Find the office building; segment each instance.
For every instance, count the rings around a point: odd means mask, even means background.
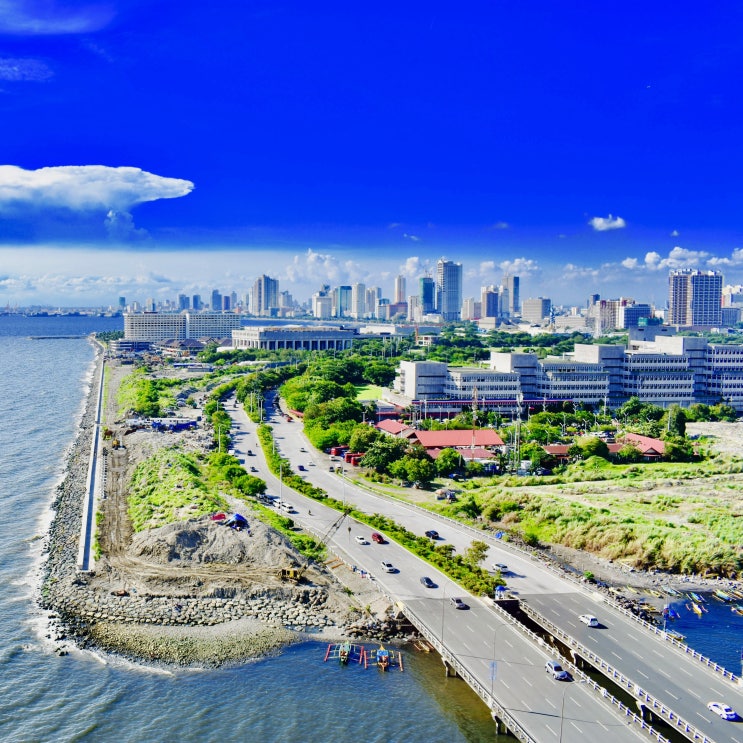
[[[124,340],[151,342],[167,340],[183,340],[191,338],[221,338],[230,337],[232,330],[240,327],[240,316],[218,312],[187,312],[180,313],[124,313]]]
[[[503,297],[501,303],[501,314],[512,318],[521,311],[519,291],[520,291],[520,278],[517,276],[505,275],[502,280]]]
[[[359,320],[364,318],[366,314],[366,286],[362,283],[357,283],[352,286],[351,299],[351,305],[349,313],[352,317]]]
[[[723,275],[717,271],[704,271],[689,269],[671,271],[669,275],[669,295],[667,324],[679,327],[717,327],[721,326],[722,287]]]
[[[436,308],[436,284],[432,277],[421,277],[419,280],[419,303],[421,314],[429,314],[434,312]]]
[[[252,293],[252,314],[262,316],[271,316],[277,314],[279,306],[279,281],[266,275],[261,275],[254,283]]]
[[[462,302],[462,264],[440,259],[437,263],[436,292],[437,304],[436,309],[444,321],[455,321],[460,318]]]
[[[394,297],[393,304],[399,304],[406,302],[406,280],[404,276],[398,275],[395,280],[394,287]]]
[[[181,311],[190,309],[190,301],[188,296],[184,294],[178,294],[178,310]]]
[[[351,348],[353,340],[357,335],[356,331],[331,327],[313,326],[309,327],[301,326],[282,326],[278,327],[248,327],[237,329],[232,332],[233,347],[238,348],[245,348],[269,350],[278,350],[283,349],[313,351],[342,350]]]
[[[550,316],[551,310],[551,299],[539,297],[537,298],[529,298],[524,301],[521,310],[521,319],[525,323],[540,325],[544,320]]]
[[[500,301],[500,294],[497,288],[493,285],[481,288],[481,309],[480,318],[496,318],[501,316]]]
[[[192,309],[195,311],[199,311],[203,309],[203,305],[201,297],[199,294],[195,294],[192,296],[191,303]]]

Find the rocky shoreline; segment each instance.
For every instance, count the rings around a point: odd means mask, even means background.
[[[410,638],[410,628],[403,622],[384,617],[384,608],[374,616],[362,615],[330,600],[327,589],[304,585],[218,591],[213,596],[139,593],[135,589],[103,591],[99,577],[78,573],[77,562],[83,503],[95,417],[95,409],[103,355],[99,352],[77,438],[69,450],[64,477],[58,488],[52,506],[54,514],[44,546],[45,553],[39,603],[48,612],[51,624],[47,637],[56,643],[58,654],[66,654],[72,645],[113,653],[137,662],[210,667],[271,655],[287,645],[309,639],[338,640],[354,637],[398,642]],[[356,579],[350,572],[342,580],[347,585]],[[372,588],[368,585],[353,588],[362,593]]]

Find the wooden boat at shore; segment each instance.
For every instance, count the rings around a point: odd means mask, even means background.
[[[733,601],[733,597],[727,593],[719,589],[715,590],[713,595],[722,601],[728,603]]]

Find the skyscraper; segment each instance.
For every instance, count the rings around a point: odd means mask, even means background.
[[[191,298],[192,308],[197,311],[201,310],[203,307],[201,295],[195,293]]]
[[[690,269],[682,269],[669,272],[669,281],[668,324],[679,326],[720,326],[722,321],[721,305],[723,275],[717,271],[702,271]]]
[[[252,296],[252,312],[254,315],[269,316],[277,312],[279,305],[279,281],[266,275],[262,275],[254,282]]]
[[[500,300],[500,295],[496,287],[490,285],[481,289],[481,317],[486,318],[496,318],[501,315]]]
[[[190,309],[190,305],[189,296],[182,294],[178,294],[178,309],[181,311]]]
[[[395,280],[394,289],[394,304],[402,303],[406,301],[406,280],[404,276],[398,275]]]
[[[501,312],[511,317],[519,313],[521,308],[520,303],[519,291],[520,287],[520,277],[514,276],[508,274],[503,276],[502,283],[504,291],[504,295],[501,301]]]
[[[352,285],[351,302],[350,315],[356,319],[360,319],[364,318],[366,310],[366,286],[362,283],[359,283]]]
[[[210,306],[213,311],[217,312],[221,311],[222,307],[222,296],[218,289],[214,289],[211,294],[211,302]]]
[[[444,321],[457,321],[460,317],[462,302],[462,264],[440,259],[437,263],[437,276],[436,280],[437,298],[437,310]]]
[[[419,281],[419,301],[421,312],[425,314],[434,312],[436,307],[436,288],[434,280],[430,277],[422,277]]]

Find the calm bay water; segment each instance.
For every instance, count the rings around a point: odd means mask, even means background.
[[[30,318],[0,315],[0,586],[0,669],[4,687],[0,699],[0,738],[5,742],[62,741],[321,741],[330,743],[355,740],[416,742],[495,740],[487,711],[461,680],[446,679],[436,658],[407,653],[405,672],[382,675],[374,669],[345,668],[323,661],[324,645],[310,642],[289,649],[277,657],[219,671],[179,671],[167,673],[85,653],[58,658],[44,638],[45,620],[33,603],[43,535],[49,523],[48,507],[62,472],[66,451],[74,437],[94,354],[86,339],[31,340],[28,336],[77,335],[97,330],[122,329],[122,318]]]
[[[34,603],[42,537],[49,523],[49,503],[61,476],[67,447],[74,438],[93,358],[92,346],[84,339],[31,340],[29,336],[81,335],[96,330],[122,329],[122,318],[30,318],[0,315],[0,623],[0,670],[4,682],[0,702],[0,739],[13,742],[80,741],[319,741],[330,743],[356,740],[418,743],[497,740],[486,709],[460,680],[445,678],[435,655],[406,654],[406,672],[381,675],[376,671],[323,663],[324,644],[308,643],[288,649],[278,657],[220,671],[179,671],[168,673],[86,653],[59,658],[44,637],[45,620]],[[700,620],[677,604],[682,617],[674,626],[700,651],[737,673],[743,639],[743,619],[710,599],[710,613]]]

